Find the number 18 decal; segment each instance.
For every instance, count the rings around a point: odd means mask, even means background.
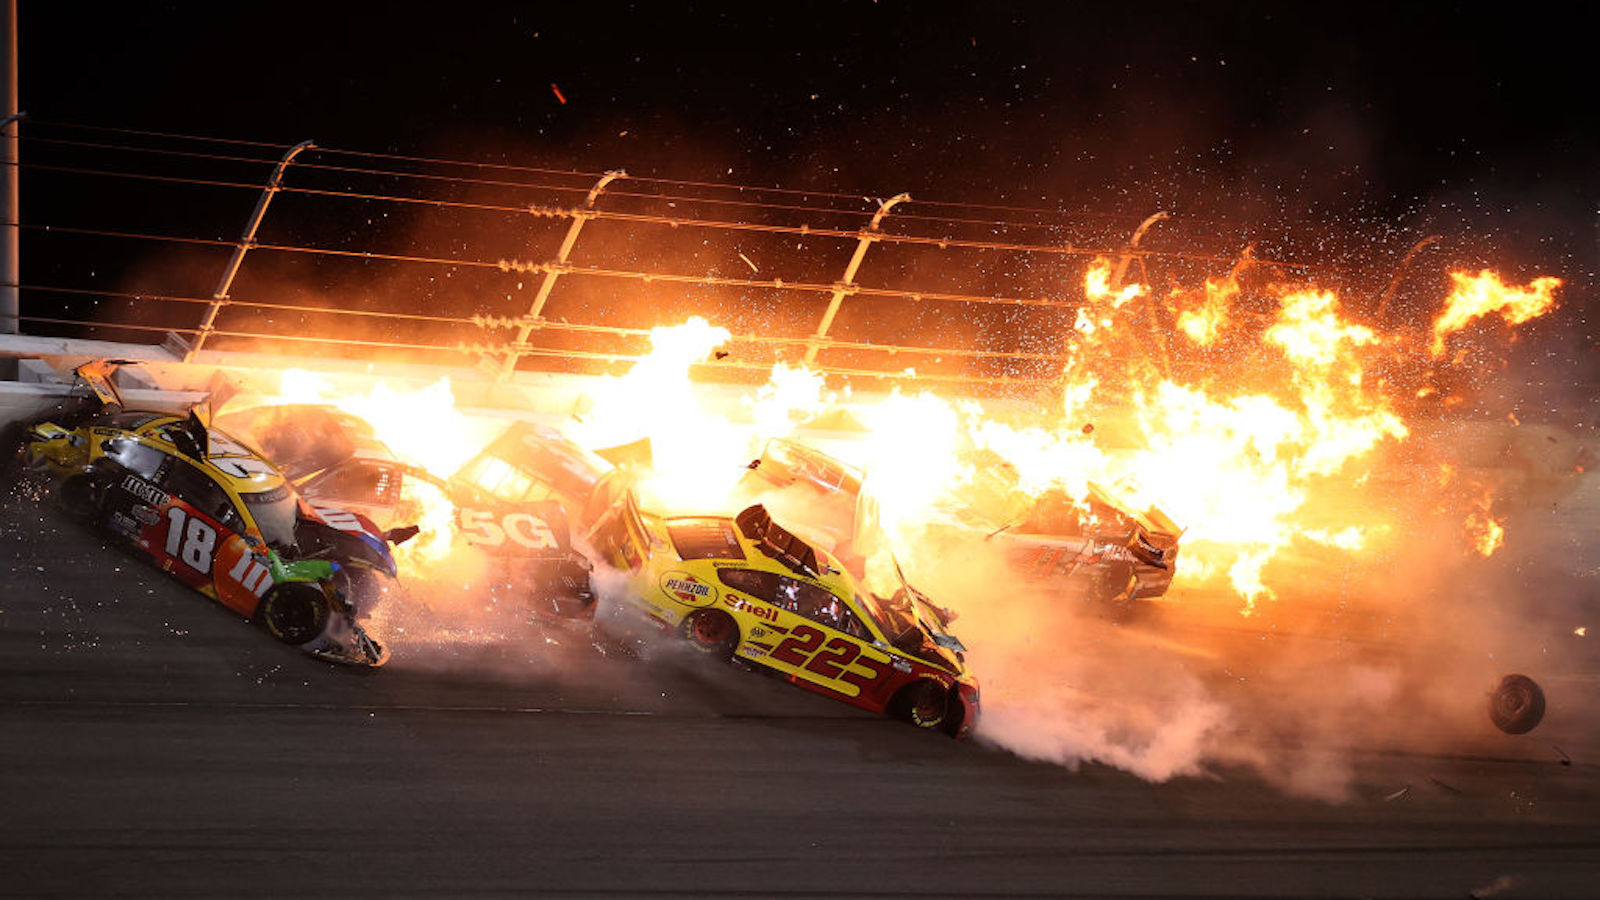
[[[204,521],[190,516],[186,510],[176,505],[167,509],[169,522],[165,550],[168,556],[180,559],[188,567],[202,574],[209,574],[212,567],[217,534],[214,528]]]

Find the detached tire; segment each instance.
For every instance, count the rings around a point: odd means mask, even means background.
[[[731,660],[739,641],[739,631],[737,623],[726,613],[719,610],[700,610],[687,617],[683,622],[681,630],[683,636],[690,646],[707,657],[723,661]]]
[[[274,638],[285,643],[295,645],[305,644],[320,635],[326,626],[330,613],[327,598],[319,588],[308,584],[294,583],[276,586],[265,597],[257,609],[255,618]]]
[[[948,692],[934,681],[923,679],[900,690],[895,696],[889,707],[891,715],[922,729],[932,729],[940,726],[947,716]]]
[[[1512,674],[1504,677],[1490,697],[1489,706],[1490,718],[1499,729],[1508,734],[1518,735],[1529,732],[1541,722],[1546,708],[1545,696],[1541,688],[1533,679],[1521,674]]]

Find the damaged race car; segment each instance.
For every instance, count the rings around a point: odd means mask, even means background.
[[[953,616],[903,581],[890,597],[875,596],[841,568],[836,560],[779,526],[761,505],[750,506],[735,517],[688,517],[661,519],[631,513],[650,541],[633,571],[635,603],[661,629],[678,633],[705,656],[762,667],[805,689],[956,737],[967,736],[976,724],[979,707],[979,685],[965,665],[963,645],[947,628]]]
[[[988,454],[973,461],[976,476],[938,504],[939,515],[926,524],[931,537],[989,543],[1001,552],[1011,570],[1064,596],[1087,599],[1117,618],[1129,613],[1137,601],[1163,596],[1173,581],[1181,531],[1171,519],[1156,509],[1135,513],[1104,487],[1090,482],[1086,497],[1078,501],[1057,488],[1032,496],[1018,489],[1013,468],[1000,458]],[[868,474],[807,445],[784,439],[770,440],[741,482],[742,496],[784,508],[792,505],[807,530],[829,545],[857,573],[865,559],[884,541]]]
[[[527,422],[515,423],[447,479],[399,460],[365,420],[336,408],[318,404],[286,404],[238,410],[219,417],[274,461],[306,497],[360,512],[381,524],[415,521],[419,510],[408,497],[407,480],[424,483],[440,491],[454,508],[453,531],[457,537],[495,559],[496,590],[518,598],[540,620],[592,620],[596,597],[590,582],[591,563],[572,546],[573,522],[583,532],[603,513],[621,486],[620,475],[609,462],[579,447],[555,429]]]
[[[305,503],[276,467],[224,433],[207,427],[193,409],[186,415],[125,411],[109,377],[114,366],[99,361],[78,368],[75,374],[93,393],[21,429],[16,461],[25,476],[53,483],[56,498],[70,515],[99,529],[196,590],[263,626],[272,636],[326,661],[377,668],[387,662],[390,652],[357,623],[358,606],[385,581],[397,577],[389,543],[409,535],[383,532],[356,512]]]

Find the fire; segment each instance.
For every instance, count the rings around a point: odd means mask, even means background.
[[[1485,490],[1476,502],[1463,525],[1464,530],[1470,545],[1475,552],[1485,558],[1492,556],[1504,543],[1505,530],[1503,518],[1497,518],[1493,513],[1493,492]]]
[[[1384,335],[1348,315],[1334,291],[1306,285],[1250,287],[1251,315],[1234,314],[1247,289],[1237,271],[1158,301],[1143,284],[1115,285],[1110,262],[1098,258],[1084,271],[1084,292],[1053,408],[1001,413],[975,402],[897,390],[873,399],[831,393],[821,372],[779,362],[755,392],[709,387],[693,377],[731,334],[701,317],[651,330],[651,350],[623,375],[591,379],[565,430],[591,450],[649,439],[653,466],[640,487],[646,507],[661,512],[725,511],[744,465],[768,438],[787,436],[823,414],[842,409],[863,427],[854,441],[836,435],[829,449],[867,471],[880,522],[907,547],[928,523],[960,515],[950,496],[989,477],[984,467],[1002,466],[1023,496],[1051,491],[1083,503],[1092,483],[1121,496],[1133,512],[1159,510],[1183,527],[1182,580],[1224,579],[1250,614],[1256,603],[1285,593],[1272,583],[1273,563],[1290,545],[1357,554],[1398,529],[1354,495],[1379,448],[1411,436],[1397,403],[1431,395],[1434,389],[1394,386],[1386,374],[1427,357],[1403,335]],[[286,372],[280,402],[329,402],[369,420],[398,455],[445,477],[493,436],[457,409],[447,380],[407,394],[384,386],[342,396],[312,375]],[[1491,311],[1515,325],[1551,309],[1557,278],[1536,278],[1527,289],[1507,288],[1492,271],[1473,277],[1453,272],[1456,287],[1434,327],[1431,357],[1440,355],[1445,337]],[[1463,523],[1474,551],[1488,557],[1504,541],[1504,521],[1491,514],[1492,497],[1485,493]],[[1463,489],[1453,466],[1444,462],[1432,490]],[[441,500],[423,506],[442,530]],[[1171,331],[1152,342],[1148,329],[1164,320]]]
[[[1445,309],[1433,324],[1433,341],[1429,350],[1434,358],[1444,355],[1446,337],[1461,330],[1477,318],[1498,312],[1508,325],[1518,325],[1544,314],[1555,306],[1554,292],[1563,282],[1555,277],[1537,277],[1525,289],[1506,286],[1495,272],[1485,269],[1475,276],[1462,272],[1450,272],[1455,289],[1447,299]]]
[[[1228,324],[1232,303],[1241,291],[1241,287],[1237,279],[1231,275],[1222,279],[1208,278],[1204,285],[1203,300],[1197,305],[1183,307],[1184,293],[1176,289],[1173,294],[1173,301],[1180,306],[1177,321],[1178,326],[1191,341],[1203,347],[1214,343]]]
[[[439,478],[448,478],[491,439],[499,427],[461,412],[448,377],[416,390],[394,388],[382,380],[365,390],[342,388],[333,377],[293,368],[281,373],[278,393],[263,399],[266,404],[318,404],[332,406],[361,418],[373,427],[376,437],[402,461],[419,467]],[[384,522],[380,525],[415,524],[420,528],[419,536],[396,549],[397,558],[403,563],[436,562],[450,552],[455,507],[439,488],[413,478],[404,479],[399,507],[406,522]]]
[[[1097,258],[1088,270],[1085,280],[1085,293],[1092,305],[1108,301],[1111,309],[1119,309],[1128,302],[1147,293],[1145,286],[1137,283],[1129,284],[1114,290],[1110,284],[1112,267],[1110,262],[1103,258]]]
[[[837,399],[837,395],[827,390],[824,376],[803,366],[790,367],[779,361],[774,366],[767,382],[758,389],[754,399],[747,401],[757,432],[766,437],[777,437],[789,434],[797,427],[821,414]]]
[[[1249,365],[1208,367],[1200,381],[1181,381],[1149,352],[1129,358],[1130,322],[1148,291],[1138,284],[1112,291],[1109,264],[1099,259],[1085,272],[1086,305],[1078,311],[1071,361],[1062,377],[1060,417],[1018,424],[989,417],[982,408],[929,395],[898,393],[861,412],[869,431],[859,458],[884,496],[883,522],[911,531],[939,515],[937,495],[979,477],[968,461],[975,449],[992,452],[1011,466],[1023,491],[1035,495],[1051,487],[1081,500],[1090,481],[1113,487],[1137,510],[1158,508],[1184,526],[1184,574],[1211,573],[1225,576],[1250,613],[1257,601],[1277,595],[1267,581],[1269,564],[1296,540],[1342,552],[1360,552],[1377,538],[1397,532],[1394,525],[1349,497],[1365,476],[1364,462],[1380,445],[1405,441],[1411,433],[1390,396],[1372,385],[1367,372],[1416,358],[1401,337],[1385,337],[1348,317],[1334,292],[1313,288],[1274,288],[1276,309],[1271,318],[1253,322],[1233,318],[1230,308],[1243,291],[1236,276],[1206,281],[1203,304],[1179,308],[1173,355],[1208,350],[1226,336],[1233,348],[1245,348]],[[1073,426],[1094,414],[1132,424],[1140,445],[1113,451],[1098,444],[1093,430]],[[1503,539],[1503,523],[1476,513],[1473,546],[1487,554]]]
[[[651,328],[651,350],[621,376],[597,378],[586,390],[581,414],[567,429],[575,440],[594,450],[649,438],[654,474],[639,487],[647,506],[665,511],[698,511],[709,495],[722,496],[731,490],[751,452],[749,431],[734,424],[726,414],[715,409],[691,377],[694,366],[707,360],[732,336],[728,330],[696,315],[680,325]],[[773,420],[788,416],[772,413]]]
[[[342,389],[331,377],[296,368],[281,373],[279,393],[264,400],[270,404],[319,404],[333,406],[371,423],[379,439],[401,459],[447,477],[479,450],[493,429],[459,410],[449,377],[443,378],[419,390],[399,390],[380,380],[366,391]]]

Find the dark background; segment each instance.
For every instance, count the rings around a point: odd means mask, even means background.
[[[1541,355],[1588,364],[1597,343],[1588,316],[1597,265],[1596,115],[1582,91],[1593,79],[1583,32],[1554,11],[1447,6],[990,3],[586,4],[103,4],[21,3],[21,106],[37,120],[24,135],[55,136],[54,121],[262,141],[282,147],[312,137],[320,146],[593,172],[623,167],[633,176],[879,197],[910,190],[920,210],[1011,220],[1025,214],[942,202],[1057,211],[1079,224],[1101,215],[1120,236],[1158,208],[1175,213],[1151,246],[1234,250],[1253,240],[1261,257],[1316,261],[1375,292],[1413,243],[1429,233],[1445,237],[1424,259],[1438,282],[1445,267],[1493,267],[1518,284],[1545,273],[1564,277],[1562,319]],[[57,226],[115,219],[114,206],[140,206],[143,229],[234,239],[253,199],[244,191],[217,205],[129,200],[93,179],[51,180],[25,167],[60,149],[24,141],[24,220]],[[88,261],[101,288],[139,282],[141,251],[27,237],[24,283],[82,278]],[[351,233],[334,213],[273,211],[268,228]],[[208,257],[180,289],[205,295],[226,251]],[[1432,282],[1397,307],[1419,321],[1442,294]],[[952,265],[988,279],[1012,265],[977,260]],[[1030,235],[1029,241],[1075,240],[1072,234]],[[250,269],[282,275],[252,258]],[[261,180],[260,165],[238,180]]]
[[[878,193],[892,189],[1024,205],[1071,203],[1195,203],[1223,213],[1236,190],[1305,205],[1370,200],[1386,216],[1412,213],[1422,199],[1481,191],[1523,192],[1529,204],[1594,200],[1595,119],[1580,90],[1592,80],[1582,30],[1558,14],[1463,5],[880,3],[783,4],[760,10],[741,4],[394,4],[24,3],[21,10],[23,108],[41,117],[288,143],[311,137],[327,145],[601,169],[622,166],[636,174]]]

